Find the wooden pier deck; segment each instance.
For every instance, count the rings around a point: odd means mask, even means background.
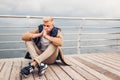
[[[66,66],[59,64],[49,65],[49,66],[45,74],[41,76],[39,76],[38,77],[37,72],[36,70],[34,74],[32,74],[27,78],[22,77],[19,73],[21,68],[28,64],[29,61],[30,63],[30,60],[27,60],[23,58],[18,58],[4,59],[0,59],[0,80],[120,80],[120,53],[102,53],[98,54],[89,54],[71,55],[67,55],[65,56],[68,60],[72,62],[74,64],[71,66]]]

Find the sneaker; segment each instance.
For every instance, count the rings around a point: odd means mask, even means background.
[[[25,77],[28,77],[29,74],[33,72],[34,68],[34,66],[32,66],[29,62],[29,66],[23,68],[20,73]]]
[[[38,75],[40,76],[45,73],[45,72],[48,67],[48,65],[43,63],[41,63],[37,66],[38,70]]]

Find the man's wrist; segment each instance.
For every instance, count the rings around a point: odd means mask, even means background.
[[[50,36],[49,35],[45,35],[44,37],[49,40],[50,40]]]
[[[46,38],[48,38],[48,35],[43,36]]]

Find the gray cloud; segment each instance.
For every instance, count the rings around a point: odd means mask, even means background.
[[[119,17],[120,15],[120,4],[119,6],[120,0],[0,0],[0,14],[3,15],[7,14],[8,15],[10,14],[15,15],[19,14],[20,15],[29,15],[46,16],[67,16],[84,17]]]

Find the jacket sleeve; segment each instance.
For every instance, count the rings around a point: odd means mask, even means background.
[[[58,33],[56,37],[46,36],[45,37],[49,40],[56,46],[62,46],[63,44],[63,38],[60,31],[58,31]]]
[[[28,41],[32,40],[32,38],[33,34],[38,33],[38,29],[34,29],[36,30],[33,30],[29,32],[24,33],[21,38],[23,39],[21,40]]]
[[[57,46],[62,46],[63,44],[63,36],[61,35],[61,31],[58,31],[58,33],[56,37],[53,37],[52,43]]]

